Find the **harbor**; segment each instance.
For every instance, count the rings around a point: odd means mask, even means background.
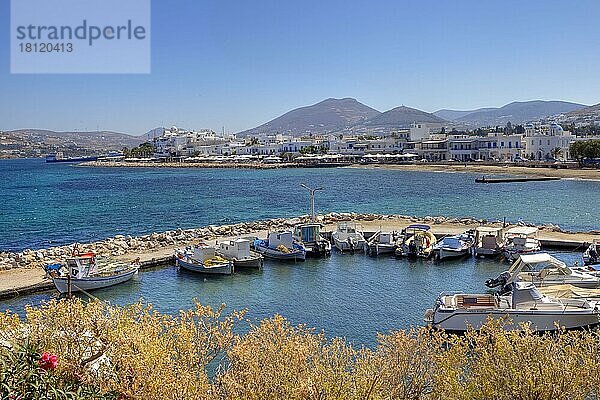
[[[341,252],[334,248],[330,257],[308,259],[303,262],[266,260],[261,270],[238,270],[231,276],[211,276],[178,270],[175,266],[175,250],[201,241],[211,245],[237,238],[266,238],[269,232],[291,230],[296,225],[310,220],[310,215],[301,217],[276,219],[150,234],[140,237],[129,237],[121,235],[91,244],[80,244],[81,251],[93,251],[100,255],[108,255],[124,263],[139,261],[140,277],[132,282],[91,292],[94,297],[117,303],[134,301],[141,297],[158,305],[162,309],[175,312],[182,302],[186,304],[194,297],[214,305],[224,302],[231,308],[250,307],[254,317],[266,316],[272,311],[270,303],[291,302],[285,309],[290,316],[309,320],[322,328],[337,334],[343,333],[350,327],[343,322],[342,311],[352,304],[331,303],[334,298],[345,297],[352,293],[367,304],[390,300],[400,307],[384,322],[367,317],[363,329],[391,329],[398,325],[421,325],[424,312],[447,281],[459,288],[481,289],[484,280],[499,273],[510,265],[500,260],[477,259],[472,257],[447,261],[398,259],[393,254],[376,257],[368,256],[361,251]],[[48,260],[70,256],[73,245],[39,251],[24,251],[16,258],[35,262],[0,272],[2,306],[12,308],[27,304],[34,304],[57,295],[51,280],[44,277],[45,273],[41,265]],[[483,221],[471,218],[456,218],[436,217],[420,218],[407,216],[351,213],[332,213],[317,216],[317,220],[323,223],[323,236],[329,240],[340,223],[356,223],[367,238],[380,231],[398,232],[412,224],[429,224],[438,239],[481,227]],[[578,262],[582,264],[581,256],[587,245],[600,237],[597,232],[562,232],[554,226],[540,226],[539,237],[543,251],[548,251],[571,264]],[[408,315],[401,315],[401,306],[407,299],[402,287],[414,279],[425,281],[420,284],[425,290],[418,296],[421,300]],[[326,290],[318,295],[306,286],[316,284],[315,278],[324,280],[317,285],[340,285],[345,288],[336,294]],[[323,325],[317,310],[325,306],[335,317],[332,323]],[[360,342],[369,342],[373,339],[353,328],[345,334]],[[304,304],[312,314],[307,315],[305,309],[297,308],[296,304],[303,297],[302,293],[311,293],[312,300]],[[290,294],[284,290],[292,281],[297,287]],[[499,221],[491,225],[501,227],[503,223]],[[356,290],[367,291],[357,295]]]

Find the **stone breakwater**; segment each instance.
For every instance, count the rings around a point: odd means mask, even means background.
[[[130,167],[135,168],[218,168],[257,169],[297,168],[301,166],[296,163],[265,163],[249,162],[245,163],[219,162],[156,162],[114,161],[91,161],[82,163],[77,166],[90,167],[101,167],[122,168],[126,168]]]
[[[64,262],[73,252],[76,245],[79,252],[95,252],[98,256],[109,257],[120,257],[132,254],[142,254],[175,246],[183,246],[203,240],[207,241],[221,238],[248,235],[262,231],[290,230],[294,225],[310,221],[310,217],[305,215],[300,217],[288,218],[278,218],[260,221],[245,222],[228,225],[212,225],[191,229],[180,229],[134,237],[123,235],[118,235],[99,241],[88,243],[68,245],[35,250],[27,249],[21,252],[0,252],[0,270],[8,270],[18,268],[38,268],[49,262]],[[324,224],[332,224],[342,221],[395,221],[407,223],[415,222],[426,223],[433,225],[444,224],[471,226],[482,224],[498,224],[502,221],[489,221],[467,217],[459,218],[449,218],[441,216],[434,217],[430,216],[422,217],[398,215],[363,214],[355,213],[332,213],[317,216],[317,221]],[[541,230],[556,232],[562,232],[559,226],[551,225],[540,226]]]

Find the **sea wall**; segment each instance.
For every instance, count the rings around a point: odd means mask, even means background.
[[[300,166],[298,163],[272,163],[250,162],[240,162],[236,163],[230,162],[157,162],[117,161],[90,161],[78,164],[78,166],[89,167],[107,167],[126,168],[130,167],[135,168],[201,168],[256,169],[296,168]]]
[[[309,221],[310,217],[306,215],[292,218],[279,218],[225,225],[212,225],[191,229],[180,229],[137,236],[119,235],[91,243],[81,243],[77,245],[80,252],[95,252],[98,256],[118,257],[130,254],[141,254],[175,246],[182,246],[202,240],[212,240],[225,237],[251,235],[261,231],[289,230],[296,224]],[[365,214],[359,213],[330,213],[317,216],[317,221],[326,225],[342,221],[398,221],[399,225],[403,223],[418,222],[434,225],[442,224],[471,226],[487,223],[498,223],[502,221],[488,221],[469,217],[451,218],[440,216],[429,216],[423,217],[400,215]],[[64,262],[73,252],[75,244],[39,249],[29,249],[19,252],[0,252],[0,270],[7,270],[17,268],[38,268],[49,262]],[[561,232],[561,227],[553,225],[540,226],[540,229],[556,232]]]

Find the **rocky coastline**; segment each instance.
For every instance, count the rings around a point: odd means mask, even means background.
[[[23,269],[39,268],[50,262],[63,262],[72,255],[76,244],[79,252],[95,252],[98,256],[120,258],[126,255],[146,253],[175,246],[182,246],[202,240],[208,241],[226,237],[250,235],[257,232],[291,229],[296,224],[310,221],[310,216],[305,215],[300,217],[288,218],[276,218],[267,220],[246,222],[224,225],[212,225],[190,229],[180,229],[154,233],[138,236],[120,235],[89,243],[82,243],[39,249],[28,249],[18,252],[0,252],[0,270]],[[325,225],[332,224],[342,221],[354,221],[358,222],[381,221],[404,223],[420,222],[435,225],[446,224],[462,226],[469,226],[485,224],[501,224],[500,220],[490,221],[470,217],[454,218],[439,216],[429,216],[423,217],[400,215],[386,215],[366,213],[331,213],[317,216],[317,221]],[[553,225],[544,225],[539,227],[541,231],[563,232],[559,226]],[[592,235],[600,232],[585,232]],[[535,226],[531,224],[521,223],[523,225]]]

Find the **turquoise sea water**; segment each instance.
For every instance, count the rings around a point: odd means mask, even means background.
[[[475,184],[475,174],[395,171],[350,168],[322,169],[243,170],[221,169],[142,169],[86,168],[65,164],[45,164],[41,159],[31,160],[0,160],[0,251],[15,250],[97,240],[117,234],[140,234],[173,229],[295,215],[308,213],[309,205],[307,191],[299,186],[302,182],[316,186],[324,186],[326,190],[317,194],[316,211],[351,211],[419,215],[469,216],[492,219],[524,220],[539,223],[554,223],[569,229],[597,229],[600,212],[600,182],[570,180],[505,184]]]
[[[40,160],[0,160],[0,251],[99,239],[119,233],[138,234],[172,229],[294,215],[308,212],[308,195],[298,184],[321,185],[327,189],[317,196],[317,211],[347,211],[428,215],[468,216],[495,219],[523,220],[541,223],[555,223],[570,229],[599,229],[600,183],[569,180],[520,184],[485,185],[475,184],[473,174],[449,174],[352,169],[292,169],[261,171],[243,170],[95,169],[44,163]],[[250,320],[280,313],[295,323],[305,323],[332,336],[344,336],[358,344],[374,345],[376,333],[420,325],[424,311],[441,291],[484,291],[484,280],[495,276],[508,266],[497,261],[467,259],[442,263],[399,260],[389,257],[374,259],[361,254],[339,255],[334,252],[331,258],[295,264],[266,263],[262,271],[240,272],[230,277],[204,277],[168,267],[141,272],[138,281],[94,292],[98,298],[116,304],[127,304],[142,298],[166,313],[191,306],[193,297],[213,306],[225,303],[229,309],[248,308]],[[0,309],[22,310],[25,304],[37,304],[57,294],[49,292],[0,302]],[[580,259],[579,253],[555,253],[558,257],[570,263]]]

